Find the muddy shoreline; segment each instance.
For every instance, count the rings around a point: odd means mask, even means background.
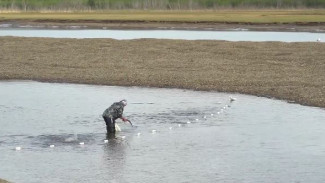
[[[1,50],[0,55],[0,80],[32,80],[50,82],[81,83],[85,84],[174,88],[190,89],[197,90],[240,93],[279,99],[310,106],[325,107],[325,44],[317,42],[313,43],[252,42],[202,41],[172,40],[145,39],[135,40],[91,39],[67,39],[33,38],[0,37]]]
[[[130,29],[137,30],[191,30],[214,31],[228,31],[230,30],[239,31],[243,30],[248,31],[271,31],[294,32],[317,32],[321,33],[325,32],[325,22],[312,22],[304,23],[306,22],[286,23],[263,23],[219,22],[181,22],[163,21],[159,22],[151,21],[125,21],[103,20],[57,20],[39,19],[37,20],[0,20],[0,27],[5,28],[26,28],[49,29],[97,29],[130,30]]]

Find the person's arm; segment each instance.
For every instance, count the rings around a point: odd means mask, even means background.
[[[118,108],[117,113],[119,114],[119,118],[124,122],[129,122],[131,125],[132,127],[133,125],[130,120],[129,120],[125,117],[123,116],[124,106],[120,106],[122,107]]]
[[[123,122],[127,122],[129,120],[127,118],[123,116],[124,107],[120,105],[116,108],[115,112],[118,118],[120,118]]]

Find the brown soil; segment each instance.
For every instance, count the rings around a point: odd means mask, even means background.
[[[139,40],[88,39],[66,39],[32,38],[0,37],[0,80],[16,79],[33,80],[51,82],[63,82],[108,85],[161,87],[228,92],[235,92],[260,96],[273,97],[306,105],[325,107],[325,44],[317,42],[313,43],[252,42],[201,41],[143,39]]]

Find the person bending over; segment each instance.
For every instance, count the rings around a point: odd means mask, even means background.
[[[124,99],[119,102],[117,102],[113,103],[110,107],[105,110],[102,115],[106,124],[107,133],[114,133],[116,132],[115,125],[115,120],[119,118],[123,120],[125,122],[129,121],[127,118],[123,117],[123,114],[124,108],[127,104],[127,101]]]

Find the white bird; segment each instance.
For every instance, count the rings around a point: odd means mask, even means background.
[[[190,124],[192,122],[188,121],[187,120],[187,124]]]
[[[16,147],[15,149],[16,151],[20,151],[21,149],[21,147]]]
[[[54,145],[50,145],[50,148],[54,148],[56,146]]]
[[[122,139],[125,139],[127,137],[125,136],[121,136]]]
[[[181,124],[178,124],[178,127],[181,127]]]
[[[211,114],[212,117],[214,114]]]
[[[108,140],[106,139],[105,138],[104,143],[108,143]]]
[[[208,117],[205,116],[202,118],[206,119]]]
[[[156,133],[156,130],[152,130],[152,133]]]
[[[320,42],[322,40],[319,38],[318,37],[317,42]]]
[[[230,99],[230,102],[232,102],[236,100],[236,98],[230,97],[229,101]]]
[[[84,142],[81,142],[78,144],[83,145],[84,145]]]
[[[199,119],[196,119],[197,122]]]
[[[137,136],[140,136],[141,134],[142,133],[137,133]]]

